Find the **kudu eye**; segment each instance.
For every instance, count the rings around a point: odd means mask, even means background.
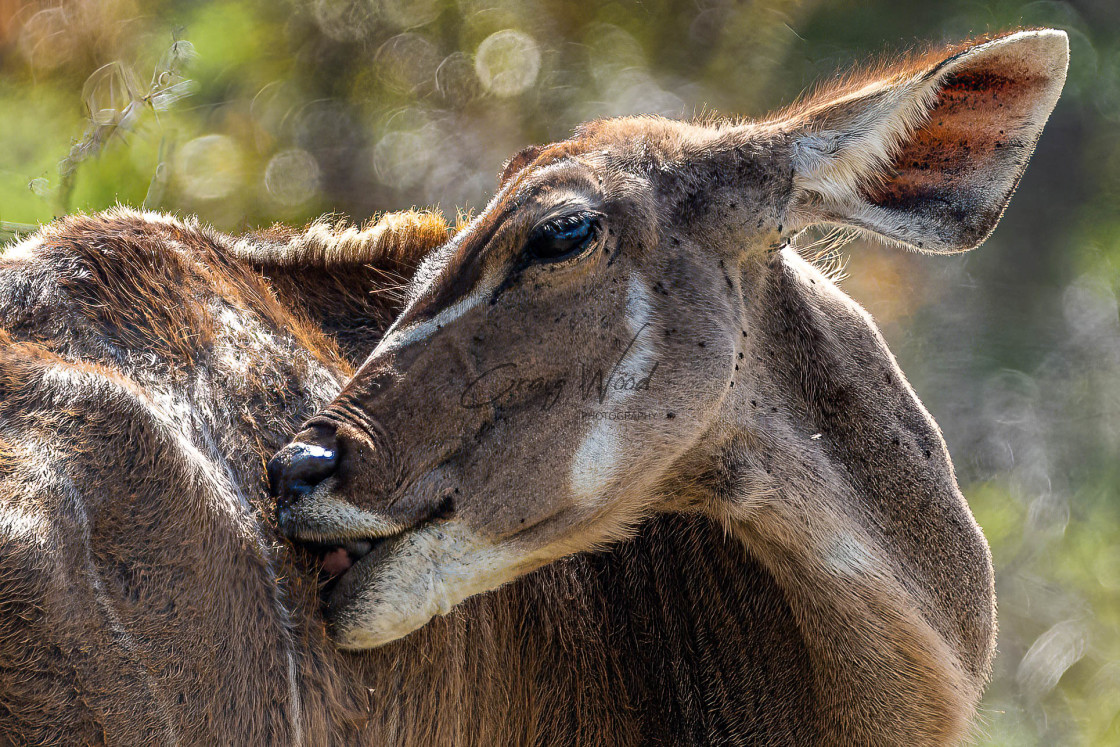
[[[526,245],[525,252],[528,259],[542,263],[552,263],[574,258],[593,244],[600,231],[600,216],[594,213],[583,212],[554,219],[540,225],[532,231]]]

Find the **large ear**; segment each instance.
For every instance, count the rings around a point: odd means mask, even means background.
[[[823,223],[856,227],[922,251],[957,252],[975,248],[991,234],[1020,178],[1064,84],[1068,62],[1067,34],[1056,29],[1015,32],[987,42],[969,44],[925,61],[884,68],[879,79],[840,95],[819,97],[794,111],[781,124],[791,138],[794,187],[787,219],[794,228]]]

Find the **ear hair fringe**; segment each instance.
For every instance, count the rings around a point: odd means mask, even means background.
[[[848,255],[842,251],[848,244],[860,237],[861,230],[839,226],[826,229],[811,228],[796,235],[791,243],[792,248],[804,259],[813,265],[827,278],[835,283],[840,283],[848,277],[847,269]],[[820,233],[818,237],[803,243],[804,239],[814,233]]]
[[[792,122],[818,111],[839,100],[851,98],[857,93],[877,85],[887,86],[905,81],[921,73],[935,74],[940,67],[947,64],[972,48],[1024,32],[1045,32],[1053,29],[1031,26],[986,33],[961,42],[949,43],[928,43],[908,50],[880,52],[870,59],[851,63],[847,69],[836,74],[832,80],[819,80],[788,105],[779,110],[769,119],[773,122]]]

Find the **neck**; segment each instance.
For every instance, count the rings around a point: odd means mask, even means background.
[[[733,468],[740,484],[751,484],[753,488],[732,497],[722,513],[728,530],[772,577],[791,609],[811,664],[813,701],[820,716],[819,729],[827,743],[856,742],[888,745],[904,740],[943,744],[961,741],[979,694],[980,680],[966,671],[958,650],[959,636],[945,635],[938,625],[942,612],[924,590],[925,580],[890,550],[892,530],[876,528],[855,507],[859,494],[835,486],[836,472],[771,467],[769,475],[763,466],[767,453],[776,454],[778,445],[761,446],[762,459],[747,459]]]
[[[911,390],[866,314],[790,250],[766,259],[767,269],[743,274],[758,279],[744,294],[744,318],[753,318],[745,364],[710,436],[690,459],[707,479],[706,494],[694,499],[737,540],[774,581],[790,608],[811,663],[813,696],[825,742],[942,743],[962,740],[988,670],[993,620],[990,563],[986,546],[956,485],[940,433]],[[846,350],[855,344],[859,355],[840,351],[841,334]]]
[[[783,738],[806,744],[816,736],[810,693],[803,687],[812,671],[792,610],[768,571],[718,525],[699,514],[657,516],[641,526],[635,537],[605,552],[578,556],[553,564],[494,592],[470,600],[402,640],[358,655],[339,653],[324,640],[317,654],[310,651],[305,666],[330,670],[329,681],[303,681],[303,690],[337,690],[339,703],[315,711],[346,715],[322,726],[330,733],[344,732],[349,740],[373,744],[549,744],[722,743]]]

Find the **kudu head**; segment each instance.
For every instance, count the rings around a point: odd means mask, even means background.
[[[765,358],[756,354],[760,301],[752,291],[775,264],[799,262],[784,245],[807,226],[824,224],[851,227],[919,251],[946,253],[970,250],[989,236],[1016,185],[1065,81],[1068,42],[1061,31],[1024,31],[884,67],[763,121],[686,123],[647,116],[591,122],[566,142],[523,150],[506,165],[497,194],[481,214],[424,262],[413,280],[406,307],[349,384],[269,465],[283,533],[318,552],[332,581],[325,591],[326,615],[341,647],[368,648],[399,638],[464,600],[564,556],[616,541],[652,512],[697,507],[689,488],[719,455],[706,447],[731,428],[766,429],[749,402],[768,376]]]

